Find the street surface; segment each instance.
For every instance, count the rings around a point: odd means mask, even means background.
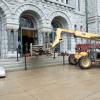
[[[7,72],[7,77],[5,78],[1,78],[0,81],[0,100],[100,100],[100,70],[99,66],[97,67],[93,66],[91,69],[87,70],[82,70],[79,68],[74,66],[68,65],[62,65],[60,66],[55,66],[39,68],[35,68],[31,70],[24,71]]]

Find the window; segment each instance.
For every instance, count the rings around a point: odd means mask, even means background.
[[[26,17],[22,17],[21,19],[20,17],[20,26],[23,27],[33,28],[34,26],[33,22],[31,18],[29,19],[28,17],[24,18]]]
[[[66,4],[68,4],[68,0],[66,0]]]
[[[80,0],[78,0],[78,9],[80,12]]]
[[[80,26],[80,31],[82,31],[83,30],[83,26]]]
[[[74,28],[74,30],[77,30],[77,25],[75,23]]]

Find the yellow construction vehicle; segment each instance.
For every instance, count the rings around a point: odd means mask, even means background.
[[[69,54],[68,60],[69,62],[69,64],[76,65],[76,64],[79,65],[80,68],[85,69],[91,68],[92,62],[99,63],[100,63],[100,34],[90,33],[77,31],[73,30],[65,29],[57,28],[56,32],[56,36],[54,42],[52,44],[52,48],[55,48],[58,43],[61,42],[62,38],[61,35],[63,32],[74,38],[76,43],[75,49],[75,53],[73,54]],[[79,40],[80,38],[80,41],[77,42],[77,40]]]

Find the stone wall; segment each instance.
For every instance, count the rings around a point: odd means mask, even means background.
[[[69,0],[68,4],[64,1],[59,0],[59,2],[56,0],[1,0],[0,3],[0,7],[3,11],[4,13],[4,29],[2,33],[6,34],[2,38],[3,41],[5,41],[1,43],[3,44],[0,44],[2,48],[2,52],[0,52],[4,55],[9,55],[9,52],[13,54],[14,53],[15,53],[18,43],[17,38],[18,40],[18,37],[19,21],[21,14],[25,11],[30,11],[35,12],[36,17],[38,17],[36,24],[37,24],[37,28],[40,33],[50,32],[51,28],[52,28],[51,23],[54,18],[58,16],[61,16],[61,18],[66,20],[67,24],[63,23],[64,28],[74,29],[75,27],[73,26],[77,25],[77,30],[80,30],[81,25],[83,29],[84,32],[85,30],[85,15],[84,13],[85,9],[84,0],[81,0],[80,4],[78,4],[76,4],[80,2],[77,0]],[[39,41],[41,45],[43,42],[43,38]],[[12,38],[11,36],[12,31],[14,32]],[[78,6],[80,5],[80,9],[78,9]],[[63,44],[66,46],[67,44],[68,43]],[[39,38],[44,35],[39,34],[42,35]],[[70,47],[73,48],[73,47],[74,46]],[[11,38],[9,38],[10,36]],[[9,48],[10,46],[10,50]]]

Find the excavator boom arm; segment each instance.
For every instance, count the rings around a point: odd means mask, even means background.
[[[56,36],[54,42],[52,44],[52,48],[56,48],[54,47],[60,42],[61,42],[62,39],[61,34],[61,33],[65,32],[63,33],[74,35],[72,36],[83,38],[89,39],[97,37],[100,37],[100,34],[90,33],[77,31],[73,30],[65,29],[57,28],[56,32]],[[100,42],[100,39],[98,39],[99,40]]]
[[[61,42],[62,39],[61,34],[62,32],[71,33],[73,35],[74,35],[74,31],[73,30],[69,30],[65,29],[57,28],[56,32],[56,36],[54,41],[52,45],[52,49],[53,48],[60,42]]]

